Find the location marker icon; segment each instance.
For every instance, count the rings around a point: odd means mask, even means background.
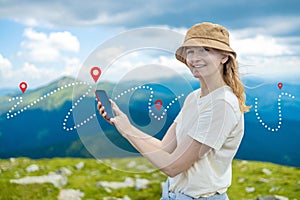
[[[281,90],[283,86],[283,85],[280,81],[278,84],[278,88]]]
[[[21,82],[19,85],[19,87],[23,94],[26,90],[27,88],[27,83],[25,82]]]
[[[90,71],[90,73],[92,77],[95,82],[96,83],[101,75],[101,69],[99,67],[95,66],[96,67],[92,67]]]
[[[162,100],[156,100],[154,103],[157,110],[160,110],[162,106]]]

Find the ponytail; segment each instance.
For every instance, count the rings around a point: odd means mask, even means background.
[[[225,52],[226,55],[228,55],[228,59],[223,68],[223,78],[225,82],[228,86],[232,88],[233,92],[237,97],[239,102],[239,107],[241,111],[241,112],[245,113],[250,111],[251,106],[247,106],[245,102],[245,99],[244,86],[239,77],[238,66],[236,59],[232,53]]]

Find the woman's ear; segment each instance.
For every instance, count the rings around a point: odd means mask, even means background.
[[[224,64],[228,61],[229,57],[230,56],[226,55],[222,58],[221,63]]]

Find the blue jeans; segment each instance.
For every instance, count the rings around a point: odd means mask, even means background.
[[[184,194],[175,192],[169,192],[169,180],[168,178],[163,188],[162,195],[162,196],[161,200],[229,200],[228,196],[227,196],[226,192],[222,194],[216,194],[212,196],[208,197],[206,197],[194,198]]]

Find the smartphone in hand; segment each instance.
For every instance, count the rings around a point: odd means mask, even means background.
[[[102,106],[104,106],[104,109],[107,114],[108,115],[106,115],[108,119],[112,118],[114,117],[114,113],[113,112],[112,107],[107,94],[105,90],[96,90],[95,93],[98,101],[101,102]]]

